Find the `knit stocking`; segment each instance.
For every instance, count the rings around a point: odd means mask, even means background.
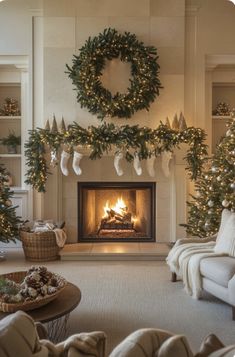
[[[162,168],[164,173],[166,177],[169,177],[170,173],[169,166],[170,161],[172,158],[172,152],[168,151],[164,151],[163,153],[162,151]]]
[[[76,151],[74,151],[73,160],[72,166],[74,171],[76,174],[77,175],[81,175],[82,173],[82,171],[80,167],[80,162],[83,156],[84,155]]]
[[[137,175],[140,176],[142,173],[142,168],[141,166],[139,157],[137,153],[135,153],[134,156],[134,161],[133,165]]]
[[[155,177],[155,171],[154,166],[156,158],[154,154],[153,156],[152,156],[149,158],[148,158],[146,163],[147,169],[148,172],[151,177]]]
[[[120,166],[120,162],[123,158],[123,153],[121,152],[117,152],[114,157],[114,165],[116,172],[118,176],[122,176],[123,175],[123,171],[121,167]]]
[[[69,157],[70,159],[70,154],[67,152],[63,150],[61,154],[61,156],[60,167],[63,174],[63,175],[68,176],[69,174],[68,168],[67,168]]]

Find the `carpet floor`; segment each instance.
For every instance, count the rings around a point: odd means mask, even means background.
[[[103,262],[99,261],[56,261],[45,264],[49,269],[62,275],[69,281],[80,287],[82,294],[82,299],[79,305],[70,315],[69,328],[69,334],[80,332],[99,330],[105,331],[108,337],[107,353],[126,336],[134,330],[145,327],[152,327],[164,329],[180,334],[185,334],[193,350],[197,351],[203,338],[210,333],[215,333],[224,344],[235,344],[235,323],[232,319],[231,308],[226,304],[207,294],[200,301],[194,300],[184,292],[182,282],[171,283],[169,270],[165,262],[153,261],[127,261],[117,262],[107,261]],[[0,269],[1,273],[26,269],[33,264],[25,261],[21,250],[12,249],[7,252],[6,260],[0,262]]]

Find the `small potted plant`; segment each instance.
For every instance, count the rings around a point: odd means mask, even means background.
[[[21,144],[21,138],[20,136],[16,136],[14,131],[10,131],[7,137],[1,139],[1,141],[2,145],[7,146],[8,153],[11,154],[16,154],[17,152],[17,146]]]

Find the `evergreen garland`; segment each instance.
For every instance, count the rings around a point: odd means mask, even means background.
[[[182,132],[176,131],[161,123],[155,130],[147,127],[132,126],[126,125],[120,126],[116,126],[112,123],[103,122],[100,126],[89,126],[87,130],[74,122],[66,131],[58,132],[51,132],[47,129],[39,129],[29,131],[29,139],[25,145],[26,149],[25,154],[29,168],[26,174],[26,183],[32,185],[38,192],[45,192],[45,186],[49,171],[46,161],[46,150],[47,146],[51,151],[58,153],[61,145],[67,145],[72,154],[73,148],[77,146],[87,147],[90,152],[89,159],[98,159],[102,157],[104,153],[108,153],[114,150],[118,151],[122,150],[125,154],[126,161],[131,162],[134,158],[136,152],[141,160],[160,155],[164,151],[172,151],[182,143],[189,143],[189,148],[187,152],[186,159],[188,165],[187,170],[189,171],[191,179],[196,179],[201,173],[202,167],[207,155],[207,145],[204,143],[206,135],[202,129],[190,127]]]
[[[151,46],[146,46],[141,42],[139,42],[134,34],[126,32],[122,35],[114,29],[108,28],[94,38],[89,37],[84,46],[80,50],[79,56],[74,55],[72,69],[67,64],[68,74],[76,88],[77,94],[77,101],[91,113],[96,115],[101,119],[108,117],[130,118],[136,111],[143,109],[149,110],[150,105],[159,94],[159,90],[162,86],[158,77],[159,66],[157,62],[157,49]],[[108,89],[103,87],[100,78],[104,69],[107,60],[111,60],[118,57],[122,62],[130,62],[131,66],[131,73],[130,86],[125,94],[117,92],[114,96]]]

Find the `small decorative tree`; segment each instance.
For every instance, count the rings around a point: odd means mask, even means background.
[[[200,178],[196,182],[195,186],[196,190],[196,194],[191,196],[194,200],[188,203],[189,209],[188,224],[182,225],[186,227],[187,233],[201,237],[205,237],[213,234],[217,232],[220,223],[221,213],[224,207],[234,211],[235,209],[235,115],[230,121],[230,126],[225,135],[217,147],[208,169],[203,172]]]
[[[20,217],[16,216],[16,206],[13,206],[11,200],[13,193],[8,186],[8,175],[6,169],[3,164],[0,164],[0,241],[7,243],[10,241],[14,241],[18,238],[19,234],[19,225],[21,221]]]

